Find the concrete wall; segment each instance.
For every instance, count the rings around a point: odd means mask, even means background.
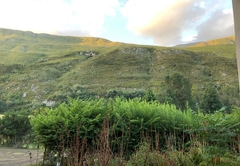
[[[235,29],[236,45],[237,60],[238,70],[239,86],[239,90],[240,88],[240,0],[232,0],[233,7],[234,19]]]

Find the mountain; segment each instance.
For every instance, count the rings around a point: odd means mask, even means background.
[[[196,46],[178,48],[172,47],[149,46],[129,44],[114,42],[100,38],[59,36],[6,29],[0,29],[0,111],[37,108],[43,105],[47,106],[56,105],[66,100],[67,97],[78,97],[85,94],[95,94],[95,96],[104,96],[110,90],[122,91],[126,93],[141,91],[151,88],[157,96],[161,96],[165,89],[163,85],[165,77],[177,72],[183,75],[190,80],[193,85],[192,89],[193,95],[196,100],[200,100],[205,87],[212,82],[218,89],[222,102],[227,102],[231,104],[238,105],[238,83],[235,45],[219,42],[220,45],[208,45],[200,47]]]
[[[1,64],[29,64],[36,63],[44,59],[49,58],[55,57],[59,58],[68,54],[74,53],[80,50],[84,51],[88,51],[92,49],[101,49],[101,47],[111,47],[121,45],[121,43],[113,42],[100,38],[76,37],[59,36],[44,34],[38,34],[31,32],[27,32],[15,30],[4,29],[0,29],[0,42]]]
[[[235,44],[235,36],[229,36],[231,37],[222,38],[208,41],[204,42],[201,42],[191,45],[191,47],[200,47],[207,46],[220,45]]]
[[[192,43],[180,44],[173,47],[202,47],[207,46],[220,45],[235,44],[235,36],[231,36],[229,37],[221,38],[208,41],[202,42],[196,42]]]

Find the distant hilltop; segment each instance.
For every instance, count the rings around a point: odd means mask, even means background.
[[[228,36],[230,37],[221,38],[207,41],[199,42],[192,43],[182,44],[177,45],[174,47],[202,47],[206,46],[221,45],[231,44],[235,44],[235,36]]]
[[[228,37],[217,39],[212,40],[204,42],[200,42],[196,44],[191,46],[192,47],[200,47],[205,46],[220,45],[231,44],[235,44],[235,36],[231,36],[229,37]]]

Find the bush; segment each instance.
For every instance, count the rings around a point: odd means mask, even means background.
[[[212,114],[195,113],[191,110],[182,111],[171,105],[154,102],[147,102],[137,98],[130,100],[118,98],[114,99],[84,100],[69,99],[68,103],[64,103],[54,109],[45,108],[31,120],[31,123],[40,143],[49,151],[56,152],[61,159],[64,153],[68,153],[73,157],[70,161],[82,161],[82,156],[88,153],[93,154],[95,153],[107,157],[103,160],[99,158],[100,163],[114,162],[116,155],[122,161],[130,159],[129,164],[136,165],[153,164],[156,160],[157,164],[167,163],[174,165],[174,163],[182,163],[182,165],[208,165],[213,163],[213,158],[220,159],[226,158],[225,156],[226,150],[232,154],[240,150],[238,146],[240,135],[240,112],[237,107],[231,114],[225,114],[219,111]],[[140,142],[147,142],[148,144],[143,143],[139,145]]]
[[[31,127],[29,119],[29,114],[25,111],[19,111],[17,112],[6,112],[2,118],[0,120],[0,136],[2,139],[1,145],[2,144],[10,146],[16,145],[14,146],[21,146],[26,143],[27,145],[29,142],[29,135],[31,132]]]
[[[148,137],[155,141],[155,137],[166,136],[164,137],[174,136],[174,144],[170,145],[179,147],[183,146],[182,138],[175,137],[178,135],[182,135],[186,127],[192,123],[191,118],[191,112],[187,113],[184,113],[172,106],[168,105],[162,105],[154,102],[150,103],[138,99],[128,100],[117,98],[114,100],[109,100],[107,103],[104,99],[96,100],[80,100],[70,99],[68,104],[64,103],[55,109],[50,109],[46,108],[43,112],[37,115],[31,121],[33,128],[42,144],[47,148],[53,150],[57,150],[61,149],[61,142],[64,142],[64,147],[69,147],[69,141],[74,139],[76,135],[81,139],[86,138],[90,146],[95,146],[96,142],[95,141],[101,130],[104,119],[109,121],[109,136],[111,148],[114,153],[120,153],[124,151],[129,152],[125,155],[128,155],[133,152],[143,137]],[[164,148],[165,144],[165,138],[161,137],[158,141],[158,146]]]

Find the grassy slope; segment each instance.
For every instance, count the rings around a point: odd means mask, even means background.
[[[16,101],[31,104],[28,106],[38,105],[43,101],[53,99],[57,96],[65,96],[86,90],[101,93],[105,93],[110,89],[115,89],[124,91],[145,90],[150,87],[158,94],[162,92],[161,85],[165,76],[170,75],[175,72],[179,72],[188,77],[193,84],[193,90],[194,94],[201,95],[204,86],[208,83],[211,82],[222,87],[230,87],[234,89],[238,86],[236,61],[235,54],[235,46],[231,44],[217,45],[200,47],[172,48],[149,46],[135,45],[112,42],[101,38],[71,37],[56,36],[44,34],[36,34],[29,32],[16,31],[4,29],[0,29],[0,93],[0,98],[9,105]],[[94,53],[97,56],[88,56],[90,52]]]
[[[59,36],[50,35],[46,34],[35,34],[31,32],[16,31],[12,30],[4,29],[0,29],[0,50],[1,64],[25,64],[34,63],[40,61],[45,58],[60,57],[70,53],[73,53],[79,51],[85,51],[89,49],[92,50],[102,50],[102,47],[109,47],[121,45],[121,43],[114,43],[104,39],[98,38],[71,37]]]

